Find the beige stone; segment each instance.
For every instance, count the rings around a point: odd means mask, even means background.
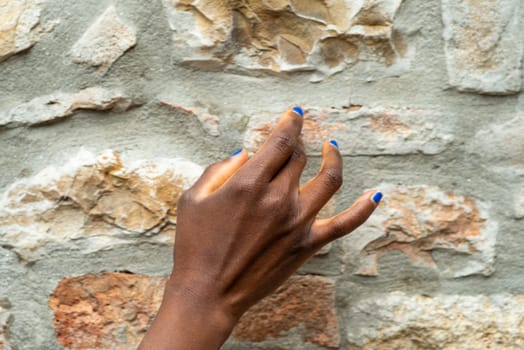
[[[442,15],[444,26],[445,47],[449,80],[450,84],[464,91],[471,91],[490,94],[511,94],[520,91],[521,83],[523,47],[522,34],[524,23],[521,12],[522,6],[522,0],[497,0],[483,1],[461,0],[442,0]]]
[[[0,114],[0,127],[15,127],[29,125],[35,125],[54,122],[54,121],[74,115],[79,110],[108,110],[123,111],[128,109],[134,105],[131,98],[118,91],[110,90],[100,87],[91,87],[72,93],[59,92],[49,95],[37,97],[28,102],[19,105],[6,112]]]
[[[234,69],[277,72],[306,71],[316,71],[322,75],[334,74],[363,60],[370,60],[389,65],[406,56],[407,48],[400,33],[394,29],[394,18],[402,0],[368,0],[351,2],[339,0],[325,2],[288,0],[276,1],[250,0],[242,4],[229,1],[163,0],[173,34],[173,40],[182,54],[181,61],[200,67],[214,69],[218,67],[229,66]]]
[[[95,251],[120,244],[132,243],[139,237],[161,243],[171,244],[176,222],[176,203],[183,190],[187,188],[197,179],[201,172],[201,168],[193,163],[182,159],[164,159],[142,160],[124,166],[117,153],[110,151],[106,151],[97,157],[86,150],[82,150],[63,166],[50,166],[32,177],[16,182],[4,193],[0,202],[0,244],[6,244],[26,260],[36,259],[43,253],[48,245],[58,245],[65,249],[78,249],[85,252]]]
[[[91,26],[74,45],[71,52],[74,62],[79,63],[83,63],[97,67],[100,71],[104,72],[120,57],[128,50],[136,44],[136,32],[134,28],[122,21],[118,15],[115,7],[111,4],[105,11]]]
[[[0,62],[16,54],[32,47],[40,38],[43,33],[51,30],[53,26],[51,23],[45,26],[40,26],[40,15],[45,2],[44,0],[0,0]]]
[[[467,147],[468,151],[479,156],[482,161],[484,166],[501,174],[505,177],[524,176],[524,159],[523,155],[524,145],[524,137],[522,137],[524,130],[524,113],[520,112],[513,118],[507,121],[496,121],[479,130],[469,141]]]
[[[437,111],[403,108],[390,108],[353,106],[348,108],[305,108],[305,112],[303,130],[305,147],[307,155],[320,155],[322,142],[332,139],[339,140],[341,154],[346,155],[381,155],[416,154],[420,153],[429,154],[436,154],[442,152],[453,140],[453,126],[446,122],[445,116]],[[278,121],[279,116],[275,114],[261,113],[251,117],[244,139],[244,145],[249,151],[254,152],[261,146]]]
[[[348,317],[347,336],[350,350],[392,350],[396,349],[431,350],[476,350],[481,349],[504,350],[515,350],[524,348],[524,296],[503,294],[495,295],[438,295],[434,296],[408,295],[399,292],[395,292],[355,302],[346,312]]]
[[[208,108],[204,107],[192,106],[186,106],[169,101],[164,99],[160,103],[171,108],[175,111],[186,115],[192,118],[196,118],[199,122],[205,131],[210,135],[215,137],[220,135],[219,126],[220,124],[220,120],[218,116],[210,112]]]
[[[379,207],[366,223],[359,230],[344,238],[343,244],[346,251],[345,262],[356,266],[355,274],[373,276],[379,275],[378,257],[393,250],[405,254],[413,264],[437,269],[445,277],[459,277],[474,274],[491,275],[494,270],[495,246],[498,226],[489,215],[489,205],[470,197],[465,197],[444,191],[439,188],[425,185],[415,186],[399,186],[388,184],[377,186],[385,195]],[[435,251],[453,253],[453,260],[437,266],[433,256]]]

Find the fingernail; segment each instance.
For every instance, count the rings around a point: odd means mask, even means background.
[[[329,143],[338,149],[339,147],[339,146],[336,140],[330,140],[330,141]]]
[[[303,117],[304,113],[302,109],[303,108],[296,106],[298,107],[294,107],[293,110],[295,113],[301,117]]]
[[[372,198],[373,202],[378,205],[381,200],[383,196],[383,194],[379,191],[375,193]]]
[[[235,156],[239,154],[243,151],[243,148],[240,148],[236,150],[230,154],[230,158],[231,157]]]

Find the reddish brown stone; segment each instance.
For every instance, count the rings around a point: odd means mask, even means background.
[[[161,301],[165,282],[165,278],[119,273],[103,273],[99,275],[91,274],[64,279],[58,284],[49,301],[49,305],[54,312],[54,318],[53,322],[58,340],[61,345],[71,349],[125,349],[137,346],[153,320]]]
[[[233,332],[235,338],[242,341],[259,342],[273,338],[283,338],[286,332],[296,328],[304,341],[331,348],[338,348],[340,344],[338,325],[335,309],[335,285],[332,280],[317,276],[293,276],[274,293],[254,306],[243,316]]]
[[[136,347],[152,322],[161,301],[165,278],[119,273],[104,273],[97,275],[91,274],[63,279],[58,285],[49,300],[49,306],[54,312],[53,322],[59,343],[70,349],[115,349]],[[340,341],[334,302],[335,288],[334,282],[324,277],[312,276],[294,276],[270,296],[252,308],[242,317],[233,334],[236,339],[243,341],[260,342],[270,338],[284,338],[287,331],[298,331],[304,341],[325,347],[338,348]]]

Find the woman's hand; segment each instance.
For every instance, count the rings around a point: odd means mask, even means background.
[[[301,108],[296,108],[285,113],[261,149],[249,160],[246,150],[239,150],[227,159],[209,166],[200,178],[179,200],[173,272],[167,284],[163,302],[156,320],[141,344],[141,349],[218,349],[228,337],[239,318],[248,308],[273,291],[321,247],[333,240],[351,232],[365,221],[373,211],[381,196],[380,192],[370,191],[359,198],[352,207],[329,219],[319,220],[315,216],[342,184],[342,159],[335,141],[326,141],[322,148],[323,161],[318,175],[301,187],[299,181],[306,162],[306,156],[300,135],[303,121]]]

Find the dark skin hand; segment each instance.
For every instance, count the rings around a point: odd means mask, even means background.
[[[300,136],[303,120],[299,112],[290,110],[284,114],[268,139],[257,153],[249,159],[245,150],[227,159],[209,166],[197,182],[181,196],[179,201],[173,272],[167,282],[163,301],[155,320],[138,349],[169,349],[184,350],[219,349],[229,336],[238,320],[248,308],[272,292],[317,251],[326,244],[352,231],[365,222],[374,210],[382,194],[375,191],[367,191],[348,209],[329,219],[316,219],[317,213],[342,185],[342,159],[337,147],[328,141],[323,144],[321,169],[313,179],[301,186],[299,180],[306,163],[303,143]]]

